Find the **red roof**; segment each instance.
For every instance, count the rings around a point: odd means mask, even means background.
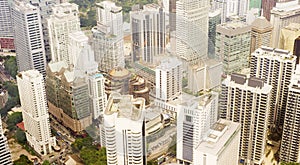
[[[16,125],[16,126],[22,130],[25,131],[24,122],[21,122]]]

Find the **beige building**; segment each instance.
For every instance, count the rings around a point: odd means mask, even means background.
[[[300,24],[298,23],[290,23],[289,25],[281,29],[280,33],[279,46],[280,49],[289,50],[287,51],[293,52],[294,50],[294,45],[295,39],[297,39],[300,35]]]
[[[273,27],[269,21],[264,17],[257,17],[251,25],[251,44],[250,53],[254,52],[257,49],[262,46],[271,46],[272,33]]]

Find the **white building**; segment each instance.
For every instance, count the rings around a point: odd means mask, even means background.
[[[13,36],[12,22],[11,17],[11,13],[9,5],[8,0],[0,0],[0,13],[1,11],[0,20],[0,38],[12,38]]]
[[[220,117],[224,119],[230,120],[241,124],[241,132],[239,154],[239,159],[247,164],[260,164],[263,162],[264,158],[266,142],[268,123],[268,119],[270,107],[271,95],[272,86],[267,84],[261,79],[254,77],[249,78],[245,75],[239,74],[233,74],[227,77],[222,83],[222,91],[220,97]]]
[[[123,38],[123,22],[122,7],[116,6],[114,2],[104,1],[100,3],[96,3],[97,11],[97,25],[92,29],[93,37],[93,47],[95,54],[95,59],[99,66],[99,69],[103,71],[108,72],[113,69],[119,67],[125,67],[124,46],[123,48],[124,43]]]
[[[66,62],[70,65],[74,64],[70,60],[70,59],[73,54],[69,53],[68,49],[69,41],[69,34],[78,31],[80,31],[80,25],[79,16],[78,5],[69,3],[64,3],[57,5],[53,6],[53,13],[48,20],[49,38],[52,57],[51,58],[53,62],[56,62],[64,60]]]
[[[28,3],[20,1],[15,1],[12,5],[12,14],[14,34],[14,41],[16,52],[17,63],[18,67],[18,71],[25,71],[33,69],[37,70],[45,76],[46,62],[45,52],[41,21],[40,14],[38,8]]]
[[[287,50],[277,49],[262,46],[262,47],[258,49],[251,54],[250,71],[250,76],[257,77],[265,80],[263,81],[268,84],[273,86],[272,95],[272,100],[270,105],[270,109],[269,124],[277,124],[277,126],[283,126],[285,111],[287,103],[286,101],[288,93],[288,86],[290,82],[293,70],[296,64],[296,56],[295,56]]]
[[[176,158],[180,164],[193,164],[193,152],[196,147],[204,137],[206,133],[210,128],[217,120],[218,112],[218,93],[210,93],[205,95],[195,98],[191,100],[187,100],[184,102],[178,105],[177,112],[177,129]]]
[[[103,126],[105,137],[105,142],[107,158],[107,165],[117,165],[115,164],[123,165],[127,164],[146,165],[146,155],[145,132],[144,115],[143,115],[145,107],[145,99],[141,98],[134,99],[132,95],[122,95],[118,93],[114,93],[110,95],[107,106],[104,113],[104,122]]]
[[[156,99],[163,101],[168,101],[179,95],[182,91],[182,62],[175,58],[168,58],[162,60],[160,65],[156,67],[155,73],[156,85]]]
[[[300,129],[299,124],[300,106],[300,81],[299,83],[300,77],[300,65],[297,65],[296,69],[293,74],[289,86],[288,96],[287,101],[287,105],[286,114],[284,120],[283,132],[282,137],[280,155],[280,160],[284,162],[298,162],[300,161],[299,152],[299,147],[300,141],[299,137]]]
[[[55,137],[51,137],[51,132],[50,127],[48,110],[46,96],[44,81],[42,74],[35,70],[27,70],[29,71],[20,72],[17,77],[17,81],[19,92],[23,118],[26,136],[28,142],[31,147],[38,153],[42,155],[48,154],[52,152],[52,147],[56,146],[56,141]]]
[[[271,10],[271,17],[270,22],[273,26],[274,27],[273,31],[272,40],[272,47],[277,48],[278,48],[279,44],[280,30],[291,23],[300,23],[300,5],[299,5],[297,0],[292,0],[294,1],[281,2],[277,2],[275,7]]]
[[[176,51],[177,55],[189,63],[194,63],[203,58],[207,58],[208,40],[208,16],[210,4],[209,5],[209,0],[178,0],[176,3]]]
[[[104,83],[105,79],[103,75],[99,73],[96,73],[88,77],[89,89],[90,105],[93,116],[93,119],[97,119],[104,111],[107,103],[107,97],[105,93],[104,87]]]
[[[207,134],[203,140],[194,150],[194,164],[197,165],[238,165],[239,146],[241,130],[241,127],[239,123],[228,121],[229,120],[220,119],[215,123],[207,133]]]
[[[7,141],[7,138],[5,137],[2,125],[1,116],[0,117],[0,164],[3,165],[13,165],[13,164],[10,151]]]
[[[141,60],[148,63],[153,63],[154,56],[165,53],[166,39],[166,24],[165,26],[166,16],[165,11],[157,4],[148,4],[144,5],[142,10],[136,10],[130,12],[131,31],[132,47],[132,51],[133,61],[137,61]]]

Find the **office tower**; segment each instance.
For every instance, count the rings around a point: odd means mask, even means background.
[[[262,16],[263,16],[269,21],[270,21],[271,15],[271,11],[276,4],[276,0],[262,0]]]
[[[205,0],[201,1],[197,0],[188,1],[184,0],[178,0],[176,3],[176,55],[183,59],[188,63],[195,63],[202,59],[207,57],[208,42],[207,37],[208,39],[208,23],[209,1]]]
[[[199,164],[216,165],[234,165],[238,164],[239,146],[241,130],[240,124],[228,120],[220,119],[215,123],[214,123],[203,140],[199,145],[195,147],[194,152],[194,164],[201,165]]]
[[[247,67],[249,62],[250,46],[251,26],[250,26],[243,22],[239,21],[231,21],[233,22],[228,22],[217,26],[216,45],[216,57],[221,60],[222,60],[223,64],[223,71],[225,74],[229,74],[235,72],[237,72],[246,67]]]
[[[89,76],[88,82],[89,84],[89,90],[90,108],[93,115],[93,119],[97,119],[104,111],[107,103],[107,97],[105,93],[105,89],[104,84],[105,79],[103,75],[99,73],[97,73]]]
[[[5,137],[2,125],[1,116],[0,117],[0,147],[1,145],[0,150],[0,164],[3,165],[11,165],[13,164],[10,151],[9,146],[8,148],[7,138]]]
[[[269,21],[264,17],[259,17],[255,19],[255,20],[251,25],[251,44],[250,53],[254,52],[254,51],[262,46],[271,46],[272,32],[273,28]]]
[[[73,65],[72,61],[70,61],[70,57],[71,59],[73,55],[68,51],[69,39],[69,34],[75,32],[80,31],[80,25],[79,16],[78,5],[69,3],[61,3],[63,4],[55,5],[53,7],[53,14],[49,17],[48,21],[49,37],[51,52],[52,56],[51,58],[53,62],[64,61],[68,63],[66,64]]]
[[[107,165],[123,164],[127,164],[146,165],[146,158],[145,129],[144,117],[145,103],[145,99],[141,98],[134,99],[132,95],[122,95],[118,93],[113,93],[109,98],[107,106],[104,113],[104,122],[103,127],[105,134],[105,143],[107,159]]]
[[[298,23],[291,23],[287,26],[282,28],[280,32],[279,45],[279,49],[283,49],[292,52],[294,51],[294,47],[295,39],[297,39],[300,35],[300,24]]]
[[[273,30],[272,41],[272,47],[277,48],[278,48],[279,44],[280,30],[291,23],[300,23],[300,5],[299,5],[297,0],[292,0],[294,1],[286,2],[276,3],[276,7],[273,8],[273,10],[271,10],[271,17],[270,21],[274,28]]]
[[[282,126],[283,124],[285,113],[286,103],[288,91],[288,86],[290,82],[292,74],[293,69],[295,68],[296,58],[293,54],[288,51],[284,50],[271,48],[263,46],[251,54],[250,70],[251,68],[250,75],[256,77],[263,79],[266,84],[273,86],[272,94],[272,98],[270,106],[269,124],[275,124],[278,126]]]
[[[294,47],[293,54],[297,57],[296,60],[296,64],[300,64],[300,35],[299,37],[295,39],[294,43]]]
[[[161,61],[161,64],[157,67],[155,71],[156,83],[156,99],[163,101],[168,101],[179,95],[182,91],[182,62],[175,58],[169,58]]]
[[[51,58],[51,50],[49,40],[49,35],[47,19],[49,18],[52,13],[52,8],[55,4],[59,4],[60,3],[59,0],[27,0],[25,1],[37,7],[39,10],[41,18],[42,28],[44,43],[46,59],[47,62],[50,62]]]
[[[95,54],[95,59],[99,66],[99,69],[103,71],[108,72],[113,69],[117,67],[125,67],[125,61],[123,43],[123,24],[122,7],[116,6],[114,2],[104,1],[100,3],[96,3],[97,11],[97,25],[92,29],[93,37],[93,46]]]
[[[260,0],[250,0],[249,5],[249,9],[255,8],[260,9],[262,8],[262,1]]]
[[[28,3],[21,1],[15,1],[12,5],[12,15],[14,34],[14,42],[16,50],[16,54],[18,69],[18,71],[25,71],[33,69],[37,70],[45,76],[46,59],[45,54],[44,43],[41,23],[41,19],[40,14],[38,8]]]
[[[176,0],[169,0],[169,30],[169,36],[170,42],[169,40],[170,46],[170,52],[174,54],[176,54]]]
[[[130,11],[131,36],[132,44],[132,53],[133,61],[142,61],[148,63],[153,63],[154,56],[161,54],[164,54],[165,50],[166,42],[166,30],[165,19],[166,15],[162,8],[157,4],[148,4],[143,6],[143,9],[141,10]]]
[[[11,14],[11,10],[9,5],[8,0],[0,0],[0,14],[1,12],[0,19],[0,50],[3,52],[10,52],[15,49],[14,47],[13,32]]]
[[[210,58],[214,58],[215,56],[215,50],[216,34],[216,28],[218,24],[221,24],[221,11],[220,9],[216,9],[218,10],[210,11],[208,17],[209,15],[209,21],[208,38],[208,57]]]
[[[56,141],[55,137],[51,137],[51,132],[50,127],[48,110],[44,83],[44,79],[42,75],[39,71],[35,70],[29,70],[21,72],[17,75],[17,81],[20,98],[22,113],[24,124],[26,137],[29,144],[36,152],[42,155],[46,155],[52,152],[52,147],[56,146]]]
[[[236,15],[242,17],[246,15],[249,9],[249,1],[243,0],[230,0],[226,1],[223,1],[223,3],[226,3],[226,17],[228,17]]]
[[[299,121],[299,112],[300,105],[299,107],[300,101],[300,85],[299,81],[300,77],[300,66],[298,65],[297,65],[290,82],[291,82],[288,87],[288,96],[287,101],[286,114],[284,120],[283,132],[282,137],[280,153],[280,161],[283,162],[299,162],[299,148],[300,140],[299,136],[300,132]]]
[[[193,149],[199,145],[200,141],[204,138],[206,133],[210,128],[217,121],[218,111],[218,93],[209,93],[191,100],[186,100],[181,104],[178,105],[177,116],[177,139],[176,148],[177,152],[176,157],[180,164],[193,164]]]
[[[241,125],[241,133],[239,153],[239,159],[243,162],[247,164],[261,164],[263,160],[266,143],[267,130],[268,126],[268,118],[270,106],[272,86],[267,84],[261,79],[254,77],[249,78],[245,75],[237,74],[233,74],[227,77],[222,83],[222,89],[220,97],[220,117],[224,119],[230,120],[234,122],[239,122]]]

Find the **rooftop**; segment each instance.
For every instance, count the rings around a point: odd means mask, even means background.
[[[274,48],[263,46],[262,46],[256,50],[252,53],[252,56],[261,56],[269,58],[274,58],[280,61],[294,61],[296,60],[296,56],[291,53],[290,51],[281,49]]]
[[[251,23],[252,28],[262,29],[266,29],[273,28],[272,24],[265,18],[265,17],[261,16],[257,18],[252,22],[252,25]]]
[[[232,36],[240,34],[246,33],[251,31],[251,26],[249,25],[244,22],[240,21],[230,21],[232,22],[228,22],[221,24],[217,25],[217,29],[216,31],[229,36]]]
[[[174,57],[171,58],[163,59],[160,64],[161,65],[157,66],[157,69],[165,70],[169,70],[178,66],[182,65],[182,62],[176,58]]]
[[[240,124],[227,120],[221,119],[215,123],[208,132],[207,136],[204,139],[196,148],[196,150],[210,154],[215,155],[219,155],[226,146],[227,145],[229,144],[232,139],[231,137],[234,135],[237,135],[238,131],[240,131]]]

